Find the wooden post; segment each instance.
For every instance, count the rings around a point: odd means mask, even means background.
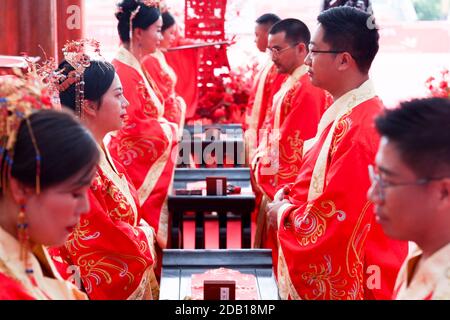
[[[31,56],[40,56],[43,58],[46,53],[48,58],[52,57],[56,58],[57,42],[56,17],[56,0],[41,0],[37,1],[33,0],[16,0],[18,8],[19,33],[15,41],[18,41],[18,50],[17,54],[24,52]]]
[[[76,40],[80,39],[84,37],[84,0],[57,0],[57,12],[58,52],[58,61],[61,61],[63,59],[62,54],[62,49],[67,42],[68,41]]]
[[[19,31],[18,8],[19,1],[15,0],[4,0],[0,2],[0,39],[3,39],[0,42],[0,55],[16,55],[19,51],[19,43],[18,45]]]

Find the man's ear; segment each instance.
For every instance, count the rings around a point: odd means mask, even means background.
[[[450,208],[450,178],[446,178],[442,180],[441,180],[439,184],[439,190],[440,194],[439,201],[441,201],[443,206],[444,206],[447,208],[447,212]]]
[[[341,53],[339,58],[338,61],[339,65],[338,66],[338,70],[340,71],[344,71],[350,68],[351,64],[355,63],[355,62],[351,55],[347,52],[342,52],[344,53]]]
[[[305,56],[308,55],[308,50],[305,44],[306,43],[301,42],[297,45],[297,49],[300,54],[305,54]]]
[[[31,193],[32,194],[35,190],[35,189],[24,185],[24,184],[20,182],[16,179],[12,177],[10,177],[9,182],[9,187],[11,195],[14,201],[18,204],[24,204]]]

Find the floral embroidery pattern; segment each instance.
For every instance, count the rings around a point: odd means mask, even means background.
[[[303,147],[304,140],[300,138],[300,131],[296,130],[293,135],[288,135],[287,140],[289,147],[286,147],[282,144],[280,144],[280,157],[282,161],[290,165],[287,167],[281,167],[278,173],[281,179],[287,179],[298,176],[299,169],[298,164],[300,164],[302,159]]]
[[[93,240],[99,238],[101,232],[95,232],[90,235],[91,231],[87,228],[89,225],[89,220],[81,219],[80,223],[77,226],[66,242],[65,246],[69,252],[73,252],[82,248],[88,248],[88,246],[84,245],[82,242]]]
[[[348,132],[350,130],[352,123],[351,119],[347,116],[344,116],[337,124],[334,131],[334,135],[333,140],[331,145],[329,159],[333,157],[336,152],[338,148],[340,143]]]
[[[162,139],[154,137],[143,138],[129,137],[125,137],[120,140],[120,144],[118,147],[117,154],[118,154],[123,165],[128,166],[132,164],[134,159],[145,156],[149,162],[154,162],[159,156],[158,149],[155,142],[162,142],[166,146],[167,142]],[[160,149],[165,150],[165,147]]]
[[[135,276],[129,270],[128,264],[125,260],[141,263],[143,266],[142,270],[146,270],[147,264],[143,258],[137,256],[116,254],[114,255],[106,255],[101,257],[100,259],[96,258],[94,259],[89,256],[101,255],[102,251],[96,251],[81,256],[77,261],[77,265],[82,269],[82,280],[88,294],[92,292],[93,286],[99,286],[104,281],[108,284],[112,284],[112,277],[110,271],[112,271],[119,274],[120,278],[127,279],[126,283],[123,288],[124,291],[128,290],[128,286],[132,284],[134,281]]]
[[[323,257],[326,262],[318,265],[310,264],[309,267],[313,271],[302,273],[302,279],[310,286],[314,286],[315,288],[312,292],[314,296],[305,295],[305,298],[311,300],[321,299],[330,300],[336,300],[343,299],[346,293],[345,288],[347,281],[340,276],[341,270],[340,266],[335,272],[333,268],[331,256],[327,255]]]
[[[153,118],[158,118],[158,110],[154,102],[150,96],[147,90],[148,89],[142,79],[138,84],[137,88],[140,96],[143,98],[143,111],[145,115],[150,117]]]
[[[322,209],[328,209],[327,211],[323,211],[311,204],[308,205],[303,215],[299,215],[294,217],[295,234],[297,242],[303,247],[311,244],[315,244],[319,238],[325,234],[327,226],[327,220],[337,214],[337,218],[340,222],[344,221],[346,217],[346,213],[341,210],[337,210],[334,202],[330,200],[322,201],[320,205]]]

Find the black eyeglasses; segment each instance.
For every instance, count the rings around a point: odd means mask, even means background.
[[[425,178],[420,178],[414,181],[406,182],[395,182],[397,183],[390,182],[386,182],[382,177],[375,166],[368,165],[369,176],[372,186],[377,188],[379,198],[384,200],[385,196],[385,189],[394,187],[398,187],[420,185],[425,185],[433,181],[438,181],[446,178],[447,177]]]
[[[350,54],[351,55],[353,59],[355,59],[354,55],[345,50],[316,50],[311,47],[311,45],[307,47],[310,53],[314,53],[318,54],[322,53],[329,54],[337,54],[346,52]]]
[[[289,49],[295,48],[299,43],[295,43],[295,44],[289,46],[282,49],[274,48],[269,48],[268,46],[269,53],[273,56],[277,56],[281,54],[283,52]]]
[[[345,52],[346,51],[336,50],[315,50],[311,49],[310,52],[315,53],[327,53],[336,54]]]

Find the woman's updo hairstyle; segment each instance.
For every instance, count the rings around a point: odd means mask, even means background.
[[[84,78],[84,99],[95,102],[100,106],[102,102],[102,97],[112,85],[116,73],[114,66],[109,62],[98,60],[90,60],[90,66],[86,68],[83,74]],[[75,111],[76,111],[76,85],[72,84],[65,90],[61,90],[59,94],[61,104]],[[59,66],[59,71],[60,69],[65,76],[75,69],[64,59]]]
[[[161,31],[163,32],[165,31],[174,25],[175,25],[175,20],[173,16],[167,11],[166,11],[162,13],[162,19],[163,23]]]
[[[119,36],[122,42],[126,43],[130,42],[130,25],[132,22],[132,29],[141,28],[139,29],[145,30],[147,29],[158,20],[161,14],[159,9],[157,5],[151,6],[146,5],[145,3],[156,2],[156,1],[125,0],[124,0],[118,4],[118,9],[115,15],[118,20],[118,30]]]

